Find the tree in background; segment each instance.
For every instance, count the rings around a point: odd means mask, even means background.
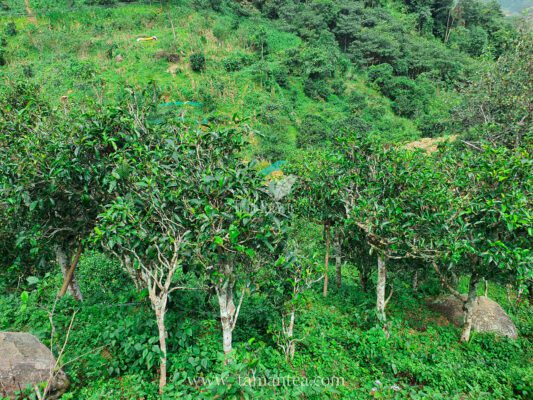
[[[487,140],[496,145],[503,145],[511,148],[527,145],[531,139],[531,129],[533,108],[531,98],[533,91],[533,84],[531,78],[533,74],[533,65],[529,56],[533,50],[533,38],[530,32],[523,32],[521,36],[515,41],[511,49],[498,59],[494,68],[483,74],[470,86],[466,90],[463,103],[456,111],[457,130],[468,129],[469,140]]]
[[[303,255],[301,250],[294,251],[290,251],[286,256],[280,257],[276,263],[274,274],[269,285],[276,286],[268,291],[272,295],[273,293],[277,295],[275,301],[277,307],[280,311],[282,326],[281,333],[278,343],[283,350],[287,361],[291,362],[294,358],[297,343],[304,338],[295,336],[296,317],[297,312],[301,312],[306,302],[306,294],[313,284],[324,278],[319,267],[320,262],[316,254],[308,255],[310,254]],[[287,247],[299,247],[296,243]]]
[[[323,226],[323,238],[325,246],[323,296],[328,295],[329,277],[329,265],[332,243],[332,228],[339,224],[344,217],[345,209],[339,194],[342,172],[339,168],[339,157],[328,147],[322,150],[309,150],[298,153],[298,157],[290,165],[289,170],[300,178],[297,184],[297,194],[295,207],[298,213],[312,222]]]
[[[444,208],[448,199],[446,190],[440,190],[440,172],[432,167],[431,160],[421,154],[394,148],[385,148],[375,145],[358,135],[345,136],[341,142],[341,148],[344,153],[343,166],[345,178],[343,184],[342,196],[346,205],[348,218],[347,225],[354,236],[361,238],[364,242],[361,247],[376,255],[377,263],[376,307],[378,318],[382,323],[386,321],[385,307],[392,294],[392,287],[388,298],[386,293],[388,262],[422,257],[435,251],[430,244],[432,238],[436,235],[442,216],[438,207]]]

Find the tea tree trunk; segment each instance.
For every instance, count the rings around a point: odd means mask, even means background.
[[[413,275],[412,284],[412,288],[413,292],[417,292],[418,290],[419,283],[418,276],[418,270],[415,270],[414,274]]]
[[[386,283],[386,278],[387,272],[385,260],[382,255],[378,255],[377,261],[378,263],[378,276],[376,290],[376,297],[377,295],[376,303],[377,313],[378,319],[382,322],[386,321],[385,307],[386,303],[385,297]]]
[[[473,274],[470,279],[468,295],[466,300],[463,305],[464,317],[464,321],[463,328],[461,333],[460,342],[469,342],[472,328],[473,312],[477,297],[477,290],[478,280],[477,276]]]
[[[338,289],[340,289],[342,285],[342,270],[341,241],[340,234],[338,231],[335,235],[334,242],[335,252],[336,274],[336,285]]]
[[[161,353],[160,360],[160,368],[159,391],[161,393],[163,392],[163,388],[166,386],[167,380],[167,354],[166,339],[168,335],[165,325],[166,306],[168,299],[168,295],[165,295],[152,298],[151,295],[152,306],[155,312],[158,331],[159,341],[159,345]]]
[[[328,293],[329,275],[328,276],[331,241],[331,228],[329,222],[324,222],[324,235],[326,248],[325,261],[324,283],[323,290],[323,297],[327,297]]]
[[[359,280],[361,288],[364,292],[368,292],[369,288],[370,270],[368,266],[366,265],[362,265],[359,269]]]
[[[83,297],[78,283],[75,276],[75,270],[77,266],[81,252],[79,251],[72,260],[71,257],[67,250],[60,246],[57,246],[55,250],[56,256],[56,260],[60,267],[63,275],[63,283],[58,295],[60,297],[64,295],[68,291],[77,301],[82,301]]]
[[[220,314],[223,337],[223,349],[225,356],[232,352],[232,335],[233,329],[232,325],[236,310],[233,297],[233,289],[231,284],[227,281],[222,285],[217,285],[216,288],[220,310]]]
[[[285,344],[282,346],[286,356],[286,360],[290,362],[294,359],[295,351],[295,347],[296,341],[294,338],[295,314],[296,309],[292,305],[289,315],[288,314],[289,319],[288,323],[285,323],[285,316],[282,317],[283,327],[283,333],[285,336]]]
[[[225,363],[227,364],[230,360],[230,354],[232,350],[232,334],[238,318],[240,309],[245,293],[244,288],[241,294],[237,307],[235,305],[234,298],[235,300],[234,291],[235,281],[231,278],[233,273],[233,268],[230,266],[225,266],[224,269],[226,278],[224,281],[220,281],[214,285],[218,300],[220,311],[220,315],[223,338],[223,350],[226,357]]]

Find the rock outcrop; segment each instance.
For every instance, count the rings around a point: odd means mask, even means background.
[[[476,301],[473,312],[473,330],[479,332],[487,332],[494,333],[501,336],[506,336],[516,340],[518,333],[515,325],[499,304],[485,296],[479,296]],[[450,295],[431,300],[427,303],[429,307],[445,316],[448,320],[458,326],[461,326],[463,322],[463,304],[456,296]],[[466,301],[466,294],[464,297]]]
[[[14,393],[29,386],[37,385],[50,379],[52,370],[53,376],[50,387],[48,399],[56,398],[63,394],[67,389],[70,383],[65,374],[61,370],[53,372],[56,361],[51,351],[34,336],[28,333],[16,332],[0,332],[0,395],[14,398]]]

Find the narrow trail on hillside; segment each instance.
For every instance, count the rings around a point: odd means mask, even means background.
[[[24,0],[25,4],[25,8],[28,16],[28,20],[32,23],[37,23],[37,20],[31,7],[30,2],[29,0]]]

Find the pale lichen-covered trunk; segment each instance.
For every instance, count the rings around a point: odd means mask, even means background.
[[[295,316],[295,308],[293,307],[290,314],[290,318],[287,330],[288,347],[287,354],[289,360],[291,361],[294,359],[295,349],[295,341],[293,338],[294,334]]]
[[[473,274],[470,279],[468,296],[463,306],[464,316],[464,321],[460,339],[461,342],[469,342],[472,328],[473,312],[474,307],[477,299],[477,292],[478,278]]]
[[[156,277],[144,271],[141,274],[141,278],[148,290],[148,293],[152,308],[155,314],[158,329],[159,347],[161,352],[159,370],[160,374],[159,379],[159,392],[162,393],[167,382],[167,356],[166,339],[168,335],[165,325],[165,318],[168,300],[169,290],[169,285],[159,285]],[[169,283],[171,280],[171,275],[168,281]]]
[[[386,285],[386,275],[387,273],[385,259],[379,254],[377,258],[378,266],[378,274],[376,290],[376,307],[378,319],[382,322],[386,321],[385,307],[386,303],[385,297]]]
[[[158,327],[159,345],[161,353],[160,362],[160,371],[159,390],[162,394],[163,389],[166,385],[167,381],[167,356],[166,339],[168,335],[165,325],[166,303],[167,305],[168,296],[165,295],[155,300],[155,305],[153,300],[153,305],[156,316],[157,325]]]
[[[295,315],[296,309],[294,305],[291,305],[289,313],[282,315],[282,334],[283,336],[281,346],[284,352],[287,361],[290,362],[294,359],[296,341],[294,337]],[[288,317],[288,322],[285,321]]]
[[[342,285],[342,257],[341,252],[342,250],[340,234],[338,231],[335,235],[334,240],[335,253],[336,273],[336,286],[340,289]]]
[[[72,256],[64,248],[60,246],[56,246],[55,250],[56,256],[56,260],[59,265],[61,269],[64,280],[69,279],[68,272],[70,267],[71,261]],[[83,299],[82,293],[76,278],[74,272],[71,273],[70,281],[68,284],[68,291],[76,300],[80,301],[84,300]]]
[[[329,270],[329,264],[331,241],[331,235],[330,226],[328,222],[324,222],[324,232],[326,248],[325,261],[324,283],[323,290],[323,297],[327,297],[328,293],[329,275],[328,276]]]
[[[223,335],[223,350],[225,355],[228,356],[232,350],[232,333],[234,328],[237,315],[236,314],[237,310],[234,303],[233,283],[226,279],[225,281],[216,285],[215,287],[219,304],[222,331]]]

